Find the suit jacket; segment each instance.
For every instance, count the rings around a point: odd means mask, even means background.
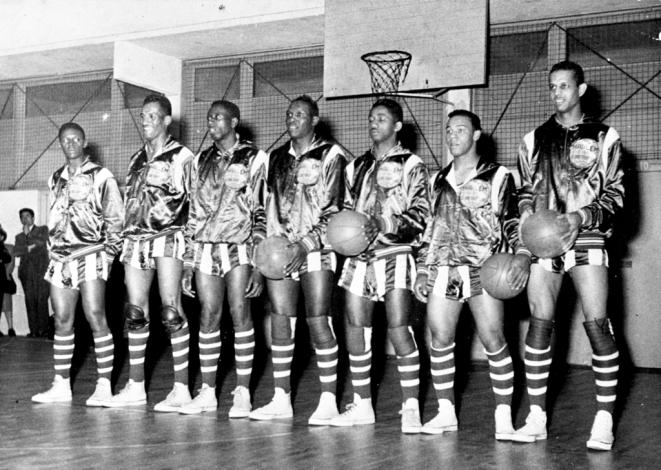
[[[48,267],[48,254],[47,250],[48,234],[48,228],[45,226],[36,226],[35,224],[27,235],[23,231],[15,236],[14,256],[22,259],[19,268],[19,277],[26,277],[30,271],[42,277]],[[32,251],[28,251],[28,245],[36,245]]]

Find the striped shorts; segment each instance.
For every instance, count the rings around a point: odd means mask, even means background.
[[[308,254],[306,260],[301,266],[298,271],[291,274],[288,278],[296,281],[300,281],[300,277],[307,273],[327,270],[335,272],[337,264],[335,252],[331,251],[314,251],[309,253]]]
[[[372,301],[383,301],[387,293],[397,288],[412,290],[416,275],[415,268],[415,261],[410,253],[401,253],[366,261],[353,257],[347,258],[344,264],[341,276],[338,282],[339,286],[358,296],[366,298]]]
[[[429,270],[427,288],[432,295],[444,297],[451,300],[460,301],[464,302],[470,298],[482,294],[483,290],[480,280],[480,268],[472,266],[431,266]]]
[[[137,239],[125,238],[122,253],[120,260],[123,263],[137,269],[146,270],[156,269],[155,258],[174,258],[183,261],[183,257],[185,249],[185,241],[182,231],[178,231],[164,235],[147,239]]]
[[[609,263],[608,252],[603,248],[587,248],[583,249],[579,248],[570,250],[561,256],[554,258],[539,258],[533,257],[531,262],[539,265],[546,271],[559,274],[569,272],[574,266],[603,266],[608,267]]]
[[[202,273],[213,276],[225,276],[233,269],[242,265],[249,265],[251,262],[251,247],[245,244],[211,243],[195,242],[194,247],[194,269]]]
[[[53,259],[50,260],[44,279],[55,287],[71,289],[79,289],[79,285],[87,281],[99,279],[106,281],[108,279],[109,269],[108,265],[109,259],[105,251],[101,251],[66,261],[60,261]]]

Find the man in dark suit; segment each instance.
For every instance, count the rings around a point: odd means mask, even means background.
[[[24,291],[27,314],[30,332],[27,337],[48,337],[48,326],[49,312],[48,308],[49,284],[43,279],[48,265],[48,254],[47,250],[48,230],[47,226],[35,226],[34,221],[34,211],[29,208],[24,208],[19,211],[20,220],[23,225],[23,231],[16,235],[15,241],[14,256],[21,259],[18,274]]]

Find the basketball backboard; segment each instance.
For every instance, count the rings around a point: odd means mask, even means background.
[[[486,62],[488,15],[488,0],[325,0],[324,98],[334,98],[367,95],[372,94],[369,70],[360,57],[366,53],[383,50],[399,50],[409,52],[412,57],[407,78],[400,87],[400,92],[430,92],[444,88],[463,87],[481,85],[486,82]]]

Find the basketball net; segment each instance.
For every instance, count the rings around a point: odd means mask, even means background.
[[[384,51],[377,51],[364,54],[360,57],[367,65],[370,73],[372,93],[376,95],[383,95],[409,97],[431,99],[446,104],[453,104],[438,97],[448,90],[443,90],[436,94],[430,95],[415,93],[405,93],[399,92],[399,88],[406,78],[412,57],[410,53],[404,51],[394,50],[388,50]]]

